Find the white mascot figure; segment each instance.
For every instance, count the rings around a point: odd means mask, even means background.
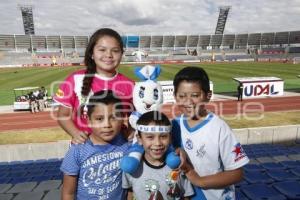
[[[150,111],[159,110],[159,109],[163,102],[163,94],[161,85],[155,80],[159,75],[161,71],[159,66],[147,65],[143,67],[137,67],[135,70],[135,75],[141,79],[141,82],[136,82],[134,87],[133,94],[133,103],[136,111],[135,111],[130,115],[129,120],[130,125],[135,129],[135,134],[132,147],[129,150],[129,154],[123,157],[121,161],[121,169],[125,172],[131,174],[136,171],[140,163],[141,158],[144,151],[143,147],[137,143],[136,135],[137,131],[136,123],[140,116],[145,113]],[[166,163],[170,168],[174,169],[178,167],[180,163],[180,158],[174,153],[174,149],[170,146],[167,153]]]

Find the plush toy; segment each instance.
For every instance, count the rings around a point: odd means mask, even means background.
[[[130,125],[136,130],[135,134],[137,133],[136,127],[137,129],[136,123],[140,116],[145,113],[151,111],[159,109],[163,102],[163,95],[161,85],[155,81],[159,75],[161,71],[159,66],[147,65],[143,67],[139,67],[135,69],[135,74],[143,81],[135,83],[133,94],[133,103],[136,110],[130,115],[129,120]],[[130,148],[128,156],[123,157],[120,164],[121,168],[124,172],[132,174],[138,167],[144,150],[142,146],[138,144],[135,136],[134,138],[132,147]],[[174,169],[178,167],[180,163],[180,158],[174,153],[174,149],[170,146],[167,152],[166,164],[171,168]]]

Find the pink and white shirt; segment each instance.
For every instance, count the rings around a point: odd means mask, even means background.
[[[87,126],[87,120],[81,115],[80,108],[86,101],[84,97],[82,97],[81,93],[85,71],[87,70],[81,70],[75,72],[67,77],[64,81],[60,86],[54,97],[54,100],[63,106],[67,107],[72,108],[73,112],[72,118],[75,124],[78,129],[83,131],[90,132],[90,130]],[[134,84],[132,80],[121,74],[117,73],[114,77],[109,78],[100,76],[96,74],[94,76],[91,91],[89,95],[90,96],[96,92],[103,90],[111,90],[127,105],[132,105],[132,95]]]

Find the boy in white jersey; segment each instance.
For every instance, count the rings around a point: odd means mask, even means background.
[[[172,121],[173,127],[172,129],[173,143],[175,147],[181,147],[187,152],[191,165],[187,164],[181,167],[187,177],[195,187],[196,194],[192,199],[207,199],[211,200],[222,199],[227,200],[235,198],[234,184],[240,182],[243,176],[242,166],[246,165],[249,161],[240,145],[229,126],[221,119],[213,113],[209,112],[205,109],[205,105],[209,100],[211,96],[211,92],[209,86],[209,79],[207,74],[202,68],[196,67],[185,67],[176,74],[173,82],[174,86],[174,94],[177,105],[183,114]]]

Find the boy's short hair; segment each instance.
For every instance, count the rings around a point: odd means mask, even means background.
[[[148,125],[153,122],[155,125],[162,126],[171,126],[171,122],[170,121],[166,115],[158,111],[151,111],[144,113],[137,121],[137,125]],[[142,132],[138,131],[138,135],[139,134]]]
[[[174,79],[173,82],[174,88],[174,92],[176,95],[178,88],[179,84],[183,81],[192,82],[199,84],[199,85],[206,94],[208,94],[210,90],[210,83],[209,78],[207,74],[203,68],[199,67],[190,66],[182,69],[176,74]]]
[[[87,115],[90,117],[94,109],[97,104],[103,104],[107,105],[110,104],[114,104],[116,109],[120,111],[122,111],[123,107],[122,101],[119,98],[112,90],[102,90],[98,92],[97,92],[92,96],[90,98],[88,102],[87,109]]]

